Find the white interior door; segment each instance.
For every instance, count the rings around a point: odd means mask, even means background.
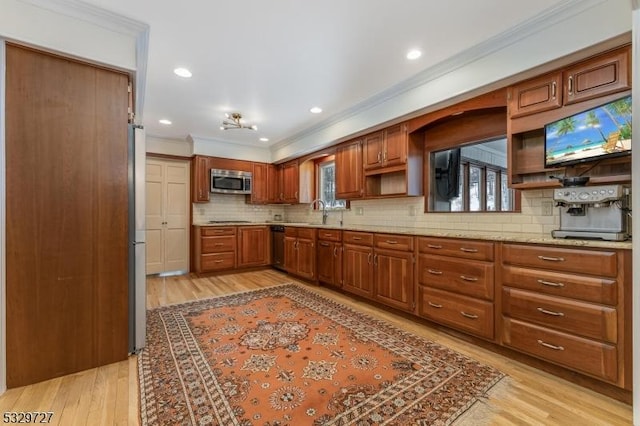
[[[146,174],[146,266],[147,274],[154,274],[178,271],[189,271],[189,193],[190,172],[189,163],[184,161],[153,159],[147,159]]]

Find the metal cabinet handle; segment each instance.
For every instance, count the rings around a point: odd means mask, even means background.
[[[427,246],[428,248],[437,249],[441,249],[443,248],[442,245],[438,245],[428,244]]]
[[[333,253],[334,257],[337,257],[337,251],[338,247],[336,246],[335,245]]]
[[[477,249],[471,248],[462,247],[461,246],[460,251],[468,253],[477,253],[478,251]]]
[[[547,348],[559,351],[564,351],[564,347],[562,346],[550,344],[538,339],[537,342],[539,344]]]
[[[360,237],[353,237],[352,239],[355,241],[359,241],[363,239]]]
[[[465,317],[471,319],[478,319],[478,315],[472,314],[467,313],[463,311],[460,311],[460,314]]]
[[[383,156],[383,160],[386,161],[387,159],[387,151],[384,151]]]
[[[568,95],[573,95],[573,76],[569,76],[568,81]]]
[[[537,282],[543,285],[558,288],[563,287],[566,285],[564,283],[547,281],[546,280],[538,279]]]
[[[554,316],[561,317],[565,315],[564,313],[560,312],[552,311],[539,307],[536,310],[544,314]]]
[[[214,261],[214,263],[222,263],[225,261],[221,260],[218,260]]]
[[[367,259],[368,264],[371,264],[372,253],[369,253]]]
[[[398,242],[394,240],[386,240],[386,243],[391,244],[398,244]]]
[[[443,307],[443,305],[439,304],[433,303],[429,301],[428,304],[429,306],[439,309]]]
[[[378,256],[376,253],[373,258],[373,264],[376,265],[377,265],[377,260]]]
[[[427,272],[434,275],[442,275],[443,273],[442,271],[430,269],[427,269]]]
[[[381,162],[381,152],[378,152],[377,157],[377,162]]]
[[[329,243],[325,242],[319,242],[319,246],[320,245],[324,247],[329,247],[330,245]]]
[[[566,260],[562,257],[554,257],[540,255],[539,254],[538,259],[545,261],[560,262],[562,262]]]
[[[552,98],[555,99],[556,97],[557,88],[557,84],[554,80],[554,82],[552,82]]]
[[[473,277],[462,275],[460,275],[460,278],[465,281],[473,282],[477,282],[478,280],[478,278],[477,277]]]

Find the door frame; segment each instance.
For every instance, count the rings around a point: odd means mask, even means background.
[[[6,150],[5,133],[5,103],[6,57],[5,52],[6,40],[0,37],[0,395],[6,391],[6,161],[5,154]]]

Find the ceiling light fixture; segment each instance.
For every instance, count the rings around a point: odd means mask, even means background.
[[[166,119],[160,119],[159,122],[161,124],[166,125],[170,125],[173,123],[170,120]]]
[[[314,107],[310,108],[310,112],[314,114],[317,114],[322,112],[322,108],[315,106],[317,107]]]
[[[406,56],[408,60],[415,60],[421,57],[422,53],[421,51],[417,49],[413,49],[408,52]]]
[[[192,77],[192,74],[188,69],[180,67],[175,69],[174,68],[174,73],[179,76],[184,78],[188,78]]]
[[[225,114],[226,118],[222,123],[221,130],[240,129],[244,129],[257,130],[257,125],[246,125],[241,122],[242,118],[241,114],[237,112],[229,114],[227,113]]]
[[[269,140],[269,138],[263,137],[262,136],[259,140],[262,142],[268,142]]]

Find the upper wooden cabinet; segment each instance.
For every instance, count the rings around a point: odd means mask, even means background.
[[[335,161],[336,199],[351,199],[362,198],[364,193],[363,168],[363,141],[359,139],[339,146],[336,150]]]
[[[364,170],[370,170],[384,168],[399,165],[406,164],[407,160],[407,152],[408,136],[407,129],[405,124],[399,124],[390,127],[378,132],[365,136],[364,141]]]
[[[209,202],[210,186],[210,162],[209,164],[210,157],[197,155],[192,158],[192,202],[197,203]]]
[[[562,72],[556,72],[529,80],[509,88],[508,96],[510,117],[513,118],[561,107],[562,105]]]
[[[565,69],[564,74],[564,104],[566,105],[630,89],[631,85],[631,75],[630,46],[628,46],[579,63]]]
[[[285,203],[299,203],[299,167],[297,161],[293,161],[285,164],[282,167],[282,176],[281,201]]]
[[[268,181],[269,165],[265,163],[260,163],[254,162],[252,165],[252,192],[247,201],[249,201],[253,204],[265,204],[269,202],[269,183]]]
[[[631,89],[630,46],[620,48],[569,66],[565,68],[514,85],[508,88],[509,110],[509,115],[512,119],[528,115],[535,114],[580,102]]]

